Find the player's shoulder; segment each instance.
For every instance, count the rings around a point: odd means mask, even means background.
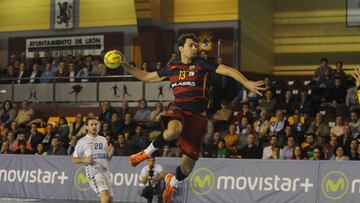
[[[98,135],[97,134],[96,139],[103,142],[107,142],[106,138],[104,136]]]

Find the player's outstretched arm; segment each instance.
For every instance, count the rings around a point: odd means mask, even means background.
[[[360,66],[356,67],[358,68],[355,68],[354,72],[351,73],[351,74],[355,80],[356,81],[356,85],[358,89],[357,95],[359,104],[360,104]]]
[[[221,64],[220,64],[216,70],[216,73],[219,74],[228,76],[233,78],[239,82],[245,87],[251,91],[256,93],[260,95],[262,95],[261,90],[265,90],[265,88],[261,87],[264,83],[261,79],[261,81],[251,81],[246,78],[237,70],[231,67]]]
[[[148,72],[137,68],[130,65],[126,63],[123,63],[121,66],[128,72],[136,78],[142,81],[147,82],[158,82],[163,80],[164,78],[164,77],[162,78],[158,76],[157,72]]]
[[[92,164],[93,162],[93,158],[91,157],[87,157],[83,158],[75,157],[73,155],[72,160],[72,162],[78,164],[84,163],[88,164]]]

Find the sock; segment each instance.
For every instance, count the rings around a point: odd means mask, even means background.
[[[153,155],[151,154],[158,150],[159,149],[155,147],[154,148],[153,142],[144,150],[146,154],[147,153],[149,155]]]
[[[181,184],[182,182],[187,176],[188,175],[183,174],[179,165],[176,170],[175,175],[171,180],[170,182],[170,186],[174,188],[178,188],[177,187],[180,182]]]
[[[154,147],[158,149],[162,148],[165,144],[166,142],[164,138],[163,133],[161,133],[152,143]]]

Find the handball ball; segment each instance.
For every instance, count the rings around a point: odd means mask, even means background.
[[[123,56],[120,51],[116,50],[111,50],[106,53],[104,57],[104,63],[108,68],[113,69],[118,68],[120,66],[123,61]]]

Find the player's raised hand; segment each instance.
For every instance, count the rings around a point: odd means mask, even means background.
[[[350,74],[354,77],[354,78],[356,81],[356,86],[359,87],[360,85],[360,66],[359,66],[353,70],[355,71]]]
[[[262,94],[263,93],[259,92],[265,90],[265,88],[260,86],[264,85],[264,81],[260,80],[262,81],[252,81],[248,80],[243,83],[244,87],[253,92],[254,92],[259,95],[262,96]]]
[[[93,157],[91,156],[87,157],[86,156],[83,160],[84,163],[92,165],[90,164],[93,164],[94,160],[93,162]]]

